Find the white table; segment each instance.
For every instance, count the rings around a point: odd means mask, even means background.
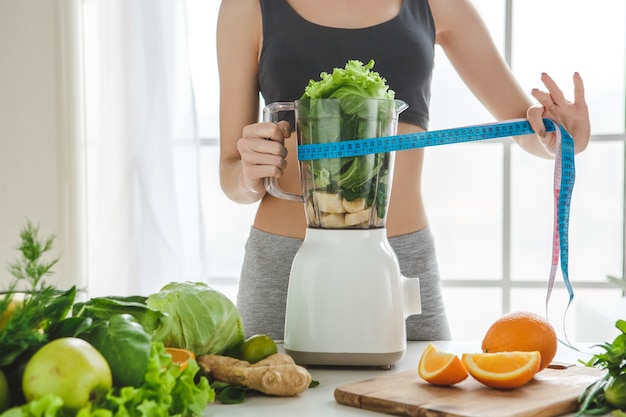
[[[384,417],[385,414],[343,405],[336,402],[334,398],[334,391],[336,387],[343,384],[355,382],[393,372],[399,372],[417,368],[421,353],[427,344],[426,342],[409,342],[404,358],[390,370],[339,368],[341,369],[325,369],[313,368],[309,370],[314,380],[319,381],[320,385],[307,391],[296,397],[282,398],[256,395],[248,396],[243,403],[234,405],[225,405],[218,402],[209,405],[206,410],[205,417],[215,416],[224,417],[232,416],[243,417],[288,417],[346,417],[350,416],[373,417]],[[440,349],[458,354],[466,352],[480,352],[480,342],[434,342]],[[590,353],[582,353],[560,344],[555,361],[577,363],[578,359],[587,360],[591,357]],[[576,347],[582,350],[589,352],[589,345]]]

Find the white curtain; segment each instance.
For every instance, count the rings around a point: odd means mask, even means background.
[[[206,270],[202,217],[200,207],[198,156],[199,149],[185,35],[185,17],[180,2],[173,0],[84,0],[85,57],[88,157],[88,292],[88,296],[146,294],[158,291],[167,282],[191,279],[201,280]]]

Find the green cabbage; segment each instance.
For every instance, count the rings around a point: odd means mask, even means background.
[[[242,319],[233,302],[223,294],[204,283],[180,282],[173,282],[166,285],[158,292],[149,296],[145,302],[148,306],[168,314],[165,319],[171,321],[169,325],[163,327],[164,331],[153,335],[153,340],[162,341],[167,347],[175,347],[189,349],[197,355],[212,354],[224,354],[237,348],[244,342],[244,335]]]

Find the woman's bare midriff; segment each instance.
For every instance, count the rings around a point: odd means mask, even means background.
[[[396,152],[393,184],[389,210],[386,223],[387,232],[388,236],[397,236],[421,230],[428,225],[421,194],[421,176],[423,164],[423,149],[416,149]],[[291,237],[304,238],[306,227],[306,222],[303,204],[276,198],[267,193],[259,205],[255,219],[254,226],[260,230],[271,233]],[[289,152],[287,159],[288,164],[283,176],[279,180],[279,184],[283,191],[301,194],[301,185],[299,176],[295,135],[285,141]],[[422,130],[415,126],[400,123],[398,127],[398,133],[408,133]]]

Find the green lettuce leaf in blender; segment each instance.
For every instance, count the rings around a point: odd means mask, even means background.
[[[322,72],[319,81],[310,80],[301,99],[338,98],[349,97],[375,98],[384,99],[394,99],[395,95],[394,91],[389,89],[386,79],[380,76],[378,72],[372,70],[375,64],[374,60],[370,60],[365,66],[361,61],[355,60],[350,60],[346,63],[345,68],[335,68],[332,73]]]
[[[343,68],[335,68],[331,73],[321,72],[319,80],[310,80],[300,100],[309,100],[308,105],[301,108],[301,112],[306,112],[305,118],[317,121],[314,129],[308,129],[301,134],[309,136],[303,139],[303,143],[321,143],[375,137],[379,136],[377,131],[370,131],[372,124],[360,122],[364,119],[378,118],[384,120],[388,114],[395,111],[395,92],[388,87],[386,79],[373,69],[374,59],[365,64],[357,60],[349,60]],[[356,157],[336,158],[309,162],[309,169],[318,188],[329,193],[339,194],[348,201],[364,198],[368,207],[375,206],[378,217],[384,218],[386,209],[386,186],[390,170],[389,154],[371,154]],[[380,99],[379,105],[373,106],[362,99]],[[371,186],[373,181],[379,181],[382,186],[377,188]],[[340,107],[338,112],[336,102],[318,99],[337,99]],[[336,119],[339,112],[340,120]]]

